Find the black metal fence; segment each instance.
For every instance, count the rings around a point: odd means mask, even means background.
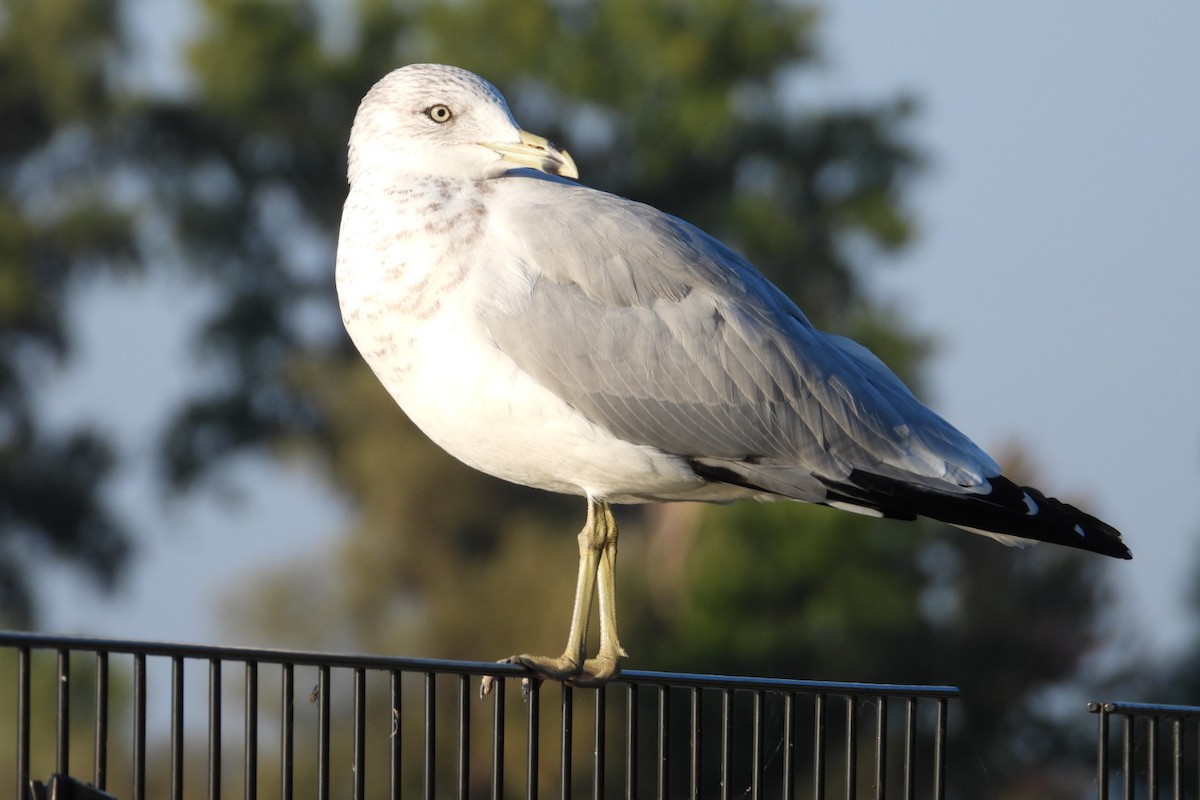
[[[1200,798],[1200,707],[1121,702],[1089,703],[1088,710],[1098,715],[1097,782],[1099,800],[1109,800],[1112,780],[1118,780],[1122,799],[1129,800],[1142,797],[1157,800],[1163,787],[1169,785],[1172,799]],[[1112,757],[1113,738],[1119,738],[1119,764]],[[1111,723],[1114,716],[1120,719],[1119,734]]]
[[[60,795],[128,799],[197,797],[364,798],[652,797],[663,798],[944,798],[947,712],[955,687],[859,684],[629,671],[603,689],[585,691],[548,683],[522,691],[523,670],[513,665],[0,633],[0,786],[15,784],[18,798],[37,796],[27,787],[60,775]],[[486,674],[499,678],[490,697],[480,700],[477,681]],[[85,782],[106,794],[83,795]]]

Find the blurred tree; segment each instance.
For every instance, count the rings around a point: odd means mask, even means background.
[[[115,4],[90,0],[7,0],[0,1],[0,624],[9,627],[29,627],[35,615],[33,583],[49,556],[72,565],[106,586],[112,586],[129,550],[128,538],[102,493],[114,461],[105,437],[81,425],[65,429],[48,425],[36,409],[38,383],[68,360],[73,346],[64,312],[71,289],[97,272],[133,264],[134,248],[130,214],[122,207],[117,176],[97,158],[111,132],[115,95],[109,72],[119,43],[115,30]]]

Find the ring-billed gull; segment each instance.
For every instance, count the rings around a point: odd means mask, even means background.
[[[576,167],[564,149],[518,128],[501,93],[483,78],[454,67],[418,63],[389,73],[366,94],[357,113],[349,141],[349,189],[339,239],[336,278],[344,324],[359,350],[393,398],[432,440],[466,464],[506,480],[587,498],[587,521],[579,535],[580,564],[569,638],[561,657],[511,656],[540,676],[595,685],[615,675],[625,654],[618,640],[614,596],[617,529],[609,503],[792,499],[893,519],[929,517],[1011,543],[1035,539],[1129,559],[1117,530],[1084,512],[1006,479],[992,458],[919,401],[878,358],[851,340],[814,329],[796,306],[744,259],[690,224],[648,206],[575,183]],[[594,593],[599,599],[600,646],[596,658],[584,659]]]

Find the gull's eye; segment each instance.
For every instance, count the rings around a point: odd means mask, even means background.
[[[452,118],[453,113],[449,107],[443,104],[438,104],[432,106],[425,110],[425,114],[433,121],[440,124],[448,122]]]

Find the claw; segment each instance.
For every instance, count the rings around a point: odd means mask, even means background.
[[[521,684],[522,701],[528,703],[532,692],[541,686],[542,680],[536,677],[532,678],[527,677],[522,679]]]
[[[523,666],[534,675],[522,678],[522,699],[527,701],[532,691],[546,679],[557,680],[565,682],[580,671],[573,660],[562,658],[557,659],[525,655],[515,655],[496,662],[503,664],[517,664]],[[480,691],[480,700],[486,698],[492,691],[497,680],[496,676],[488,675],[481,678]]]

